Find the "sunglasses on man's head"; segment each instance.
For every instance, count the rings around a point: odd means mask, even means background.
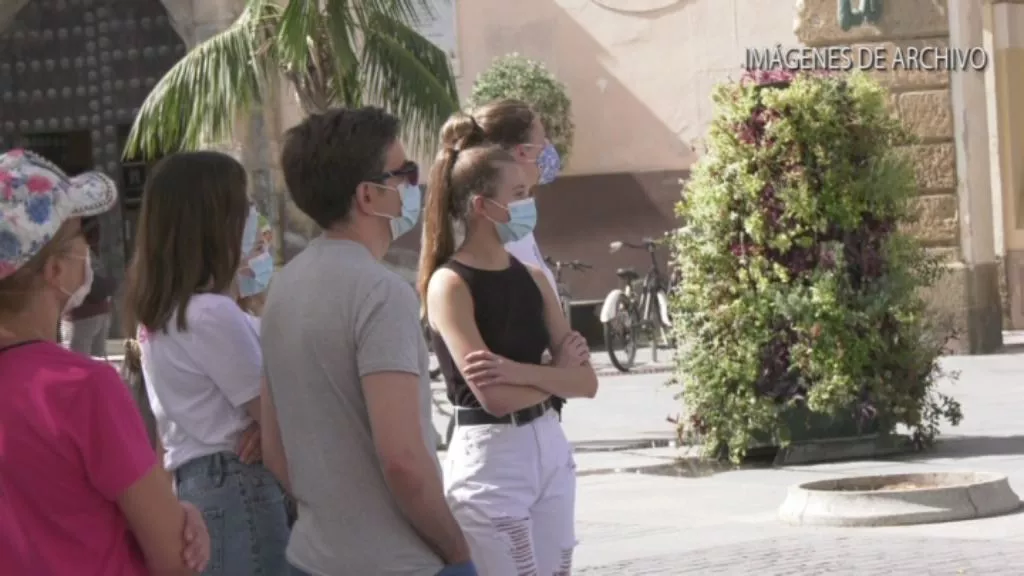
[[[401,167],[392,171],[386,172],[368,181],[382,183],[392,178],[399,177],[404,178],[410,185],[415,186],[419,184],[419,167],[414,161],[406,161]]]

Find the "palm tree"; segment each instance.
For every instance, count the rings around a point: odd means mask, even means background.
[[[407,142],[416,150],[430,152],[445,119],[458,108],[456,85],[447,54],[410,27],[417,14],[431,13],[428,0],[287,0],[285,5],[274,0],[248,0],[239,18],[227,29],[196,46],[159,81],[142,105],[126,144],[125,156],[150,158],[181,150],[196,149],[205,142],[222,141],[231,136],[236,118],[264,100],[280,72],[291,82],[306,113],[321,112],[332,106],[380,105],[402,118]]]

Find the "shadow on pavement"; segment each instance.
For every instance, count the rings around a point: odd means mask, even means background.
[[[638,474],[687,478],[709,477],[720,473],[740,470],[761,469],[767,469],[772,467],[772,460],[756,459],[746,459],[743,464],[737,465],[727,461],[704,460],[697,458],[685,458],[664,465],[638,468],[631,471]]]
[[[940,438],[932,448],[923,451],[907,453],[874,459],[905,463],[926,462],[930,460],[998,456],[1024,456],[1024,436],[960,436]],[[774,466],[773,461],[774,451],[762,449],[750,452],[742,464],[736,465],[727,461],[706,460],[698,458],[676,458],[666,463],[627,467],[615,470],[614,472],[685,478],[709,477],[720,473],[740,470],[763,469],[800,469],[803,465]],[[830,460],[829,463],[854,462],[865,462],[873,459],[853,458]]]
[[[923,451],[905,455],[898,459],[907,461],[937,459],[942,458],[961,458],[991,456],[1024,456],[1024,436],[1015,435],[1011,436],[952,436],[940,437],[932,447]]]

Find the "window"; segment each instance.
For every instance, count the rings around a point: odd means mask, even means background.
[[[156,161],[147,161],[141,158],[122,158],[120,178],[122,202],[123,232],[125,247],[126,262],[130,261],[132,255],[138,216],[148,173]],[[123,151],[131,130],[131,124],[118,125],[118,138],[119,150]]]
[[[142,159],[121,159],[121,178],[123,203],[127,207],[137,206],[141,201],[147,174],[151,164]],[[118,130],[119,150],[124,150],[132,125],[119,125]]]
[[[90,132],[86,130],[77,131],[26,134],[21,137],[19,146],[32,151],[46,158],[58,166],[66,173],[71,176],[93,169],[92,140]]]

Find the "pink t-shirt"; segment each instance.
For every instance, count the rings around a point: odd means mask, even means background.
[[[131,393],[111,366],[74,353],[50,342],[36,342],[0,349],[0,576],[50,575],[55,576],[134,576],[148,573],[140,550],[115,500],[158,463]]]

